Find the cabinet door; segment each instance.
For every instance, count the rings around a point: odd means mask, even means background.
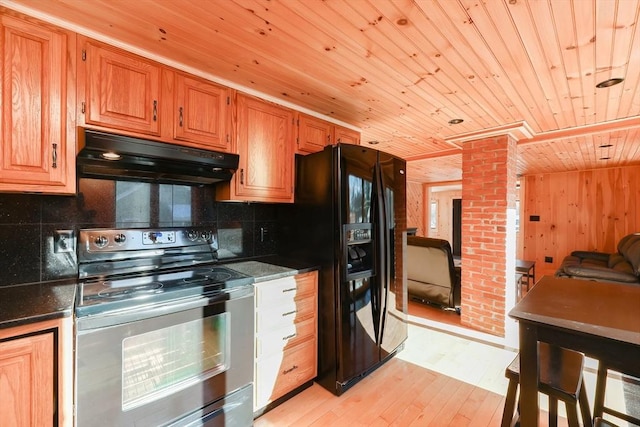
[[[301,113],[299,116],[298,125],[297,149],[299,153],[312,153],[320,151],[327,145],[331,145],[331,138],[333,126],[332,124],[323,120],[310,116]]]
[[[229,138],[227,128],[230,108],[228,108],[228,90],[223,87],[177,73],[176,76],[174,105],[175,109],[174,139],[191,142],[229,152]]]
[[[345,143],[359,145],[360,143],[360,133],[351,129],[340,126],[335,126],[334,133],[334,141],[337,143]]]
[[[83,59],[86,64],[85,79],[85,123],[91,124],[157,136],[160,134],[159,116],[161,86],[160,81],[161,70],[160,66],[137,56],[92,42],[87,42],[83,54]]]
[[[73,112],[75,108],[75,85],[70,68],[73,60],[69,51],[71,47],[75,48],[75,39],[72,34],[46,26],[41,26],[6,15],[1,15],[0,47],[2,58],[2,82],[0,86],[0,106],[2,111],[0,153],[0,190],[13,191],[34,191],[56,193],[75,193],[75,145]]]
[[[0,426],[52,426],[54,419],[54,406],[53,397],[55,393],[54,384],[54,351],[53,332],[11,340],[0,343]]]
[[[292,110],[281,107],[250,97],[238,95],[237,150],[240,157],[239,168],[234,176],[235,188],[235,198],[239,200],[253,201],[293,202],[293,174],[294,156],[293,152],[294,114]]]

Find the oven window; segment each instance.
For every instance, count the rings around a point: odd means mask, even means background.
[[[230,323],[229,312],[212,316],[125,338],[122,347],[123,354],[122,383],[122,410],[128,410],[163,397],[227,370],[229,366],[229,353]]]

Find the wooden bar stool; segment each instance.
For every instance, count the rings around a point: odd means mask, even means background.
[[[578,402],[584,426],[593,426],[582,373],[584,362],[584,357],[581,353],[539,342],[538,347],[538,360],[539,372],[538,391],[549,396],[549,426],[557,427],[557,410],[558,400],[562,400],[565,404],[569,426],[579,426],[577,408]],[[505,375],[509,380],[501,426],[506,427],[511,426],[515,417],[519,419],[519,414],[514,414],[519,381],[519,353],[505,371]]]
[[[607,413],[633,424],[640,426],[640,419],[628,414],[623,413],[611,408],[604,406],[608,370],[611,368],[604,362],[600,360],[598,367],[596,386],[594,402],[594,418],[598,418],[602,417],[603,413]]]
[[[610,422],[599,417],[596,417],[594,420],[594,427],[618,427],[618,426]]]

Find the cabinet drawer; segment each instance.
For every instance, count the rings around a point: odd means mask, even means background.
[[[316,271],[295,276],[284,278],[262,283],[256,284],[256,304],[260,307],[267,304],[278,303],[300,299],[306,296],[316,294],[316,279],[315,281]]]
[[[266,331],[261,335],[258,335],[256,339],[256,358],[260,359],[271,354],[284,351],[291,348],[308,339],[316,336],[316,318],[314,317],[309,319],[294,323],[281,328],[274,332]]]
[[[292,325],[295,323],[315,316],[316,311],[316,296],[311,296],[298,301],[288,301],[284,303],[271,304],[267,307],[260,307],[256,312],[256,334],[271,331]]]
[[[310,339],[282,353],[265,358],[256,363],[256,408],[260,408],[306,382],[312,379],[316,376],[316,343],[315,339]]]

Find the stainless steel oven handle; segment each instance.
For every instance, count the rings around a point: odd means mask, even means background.
[[[210,292],[204,295],[187,297],[183,299],[177,299],[171,300],[158,304],[150,304],[137,306],[133,308],[102,313],[94,315],[76,318],[76,327],[78,332],[83,331],[89,331],[95,329],[129,323],[200,307],[203,307],[224,302],[230,299],[253,296],[255,288],[251,285]]]

